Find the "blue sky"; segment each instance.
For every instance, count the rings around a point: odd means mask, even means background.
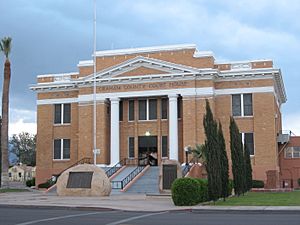
[[[229,0],[225,1],[209,0],[126,0],[104,1],[97,0],[97,50],[189,43],[196,43],[199,50],[212,50],[217,61],[261,59],[273,59],[276,67],[281,68],[287,93],[288,101],[282,106],[284,129],[290,129],[300,136],[300,101],[298,100],[300,77],[298,73],[300,45],[300,23],[298,17],[300,10],[300,2],[296,0]],[[34,132],[36,117],[35,93],[29,90],[29,85],[35,83],[36,74],[71,72],[78,70],[76,66],[79,60],[91,59],[92,50],[93,8],[93,0],[70,0],[66,1],[56,0],[0,0],[1,9],[0,18],[0,37],[9,36],[13,38],[11,58],[12,68],[12,78],[10,99],[11,113],[11,134],[25,130]],[[0,56],[1,85],[2,89],[3,66],[4,57]]]

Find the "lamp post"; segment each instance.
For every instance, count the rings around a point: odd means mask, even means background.
[[[190,146],[187,146],[185,147],[184,148],[185,153],[186,163],[184,164],[188,165],[189,164],[188,161],[188,155],[190,151]]]

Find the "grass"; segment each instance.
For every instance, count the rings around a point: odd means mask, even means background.
[[[10,188],[6,189],[0,189],[0,193],[15,192],[28,192],[28,190],[26,189],[21,189]]]
[[[300,191],[292,191],[294,192],[272,193],[250,192],[245,194],[244,196],[227,198],[225,202],[223,200],[221,201],[216,202],[216,205],[233,206],[300,206]]]

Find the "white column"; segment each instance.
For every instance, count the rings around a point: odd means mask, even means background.
[[[119,162],[120,160],[119,140],[119,100],[121,99],[117,98],[112,98],[110,99],[111,105],[111,124],[110,149],[110,165],[112,166]]]
[[[169,158],[172,160],[177,160],[178,162],[178,125],[177,106],[177,97],[179,97],[175,94],[167,96],[169,97],[169,152]]]

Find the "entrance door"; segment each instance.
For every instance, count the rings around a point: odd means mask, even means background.
[[[157,136],[139,136],[138,139],[138,149],[139,165],[146,165],[157,166],[157,156],[158,158],[157,149]]]

